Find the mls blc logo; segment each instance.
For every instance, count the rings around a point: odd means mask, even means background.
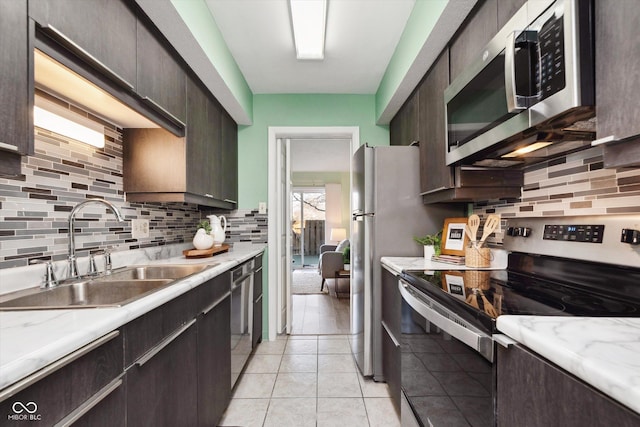
[[[14,413],[8,415],[8,420],[17,421],[41,421],[41,414],[36,414],[38,407],[36,403],[32,401],[25,403],[17,401],[12,404],[12,409]]]

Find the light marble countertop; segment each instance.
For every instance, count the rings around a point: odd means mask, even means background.
[[[381,264],[386,267],[391,271],[399,274],[404,270],[489,270],[501,270],[506,269],[507,265],[508,251],[501,249],[492,249],[493,258],[489,268],[467,267],[463,265],[457,265],[426,260],[424,257],[381,257]]]
[[[156,260],[158,254],[152,250],[140,251],[135,256],[129,256],[129,265],[156,264],[206,264],[219,263],[214,267],[177,281],[172,285],[124,306],[115,308],[76,309],[31,311],[8,311],[0,312],[0,390],[8,386],[121,326],[239,264],[256,256],[264,251],[265,245],[236,245],[228,252],[211,258],[187,259],[174,250],[171,257]]]
[[[573,317],[531,316],[512,316],[506,315],[498,317],[497,324],[499,331],[525,346],[636,412],[640,414],[640,318],[595,318]]]

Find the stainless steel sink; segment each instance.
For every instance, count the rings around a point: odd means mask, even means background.
[[[202,271],[219,264],[206,264],[186,265],[158,265],[126,267],[122,269],[115,270],[109,275],[86,279],[62,285],[49,289],[31,289],[10,294],[0,296],[0,311],[19,310],[65,309],[78,308],[117,307],[130,303],[153,292],[168,286],[177,280]]]
[[[174,280],[183,278],[202,271],[218,264],[184,264],[186,265],[179,264],[177,265],[153,265],[126,267],[122,270],[114,270],[110,275],[102,277],[102,280],[137,280],[160,279],[170,279]]]
[[[98,280],[84,281],[60,286],[11,299],[0,303],[0,310],[27,310],[81,308],[110,307],[117,307],[131,302],[154,291],[168,286],[173,280],[165,279],[163,280]]]

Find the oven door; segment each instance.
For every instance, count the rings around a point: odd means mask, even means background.
[[[494,344],[490,336],[473,327],[409,284],[399,281],[399,288],[402,298],[402,314],[401,335],[402,345],[401,374],[402,402],[401,417],[403,426],[448,426],[452,425],[495,426],[494,392],[495,388],[495,371],[492,365]]]

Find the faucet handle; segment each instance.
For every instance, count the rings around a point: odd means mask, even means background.
[[[88,275],[94,276],[92,275],[97,275],[98,273],[95,260],[94,254],[90,254],[89,257],[89,264]]]
[[[49,288],[57,286],[58,282],[54,272],[52,261],[48,260],[35,259],[30,261],[29,264],[33,265],[34,264],[46,264],[46,268],[43,282],[40,287],[43,288]]]
[[[104,255],[105,267],[105,274],[111,274],[112,268],[111,251],[113,248],[112,246],[108,246],[103,250],[96,252],[96,254],[102,254]]]

